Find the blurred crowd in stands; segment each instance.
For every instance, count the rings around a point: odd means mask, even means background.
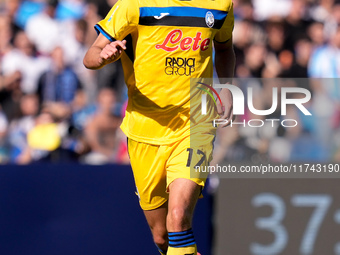
[[[0,106],[0,162],[23,164],[48,161],[55,162],[79,162],[93,164],[118,163],[128,163],[128,158],[126,144],[126,138],[119,128],[124,112],[124,105],[127,98],[122,69],[119,62],[113,64],[96,72],[85,69],[82,62],[85,53],[95,39],[97,35],[93,27],[109,10],[114,3],[104,0],[83,1],[79,0],[1,0],[0,4]]]
[[[248,110],[244,116],[237,117],[236,122],[246,121],[246,125],[234,125],[234,127],[220,130],[216,145],[214,163],[225,161],[277,162],[302,161],[315,162],[340,161],[340,78],[340,23],[340,0],[234,0],[235,11],[234,44],[236,56],[236,77],[241,79],[235,81],[247,96],[248,87],[253,89],[253,102],[255,109],[266,110],[272,107],[273,87],[277,87],[279,95],[282,87],[301,87],[310,91],[312,95],[311,100],[305,106],[313,116],[306,116],[295,106],[288,107],[286,117],[281,114],[280,94],[277,110],[268,116],[256,116]],[[276,121],[272,129],[272,122],[264,119],[292,119],[298,122],[297,127],[285,127]],[[249,126],[247,121],[257,119],[264,120],[265,126],[258,128]],[[288,95],[292,98],[302,98],[303,94],[294,94]],[[260,125],[258,120],[250,125]],[[261,78],[250,80],[247,78]]]
[[[0,0],[0,163],[12,163],[25,164],[33,162],[78,162],[92,164],[115,163],[128,163],[126,138],[119,128],[124,113],[127,97],[122,68],[119,61],[97,71],[86,70],[82,63],[83,56],[97,35],[93,27],[109,10],[116,0]],[[234,46],[237,60],[235,73],[237,78],[266,78],[257,82],[239,84],[246,94],[248,86],[254,89],[254,105],[259,109],[270,109],[273,86],[300,86],[312,91],[312,100],[307,104],[314,117],[306,117],[296,108],[288,109],[288,116],[281,116],[280,107],[270,116],[253,116],[249,113],[237,119],[293,118],[298,120],[299,124],[296,128],[285,128],[278,124],[276,128],[268,127],[256,128],[235,126],[219,130],[220,138],[216,140],[215,162],[250,160],[254,162],[268,161],[285,162],[291,160],[340,160],[340,86],[335,78],[340,77],[340,0],[233,0],[235,17]],[[279,85],[272,82],[266,82],[267,78],[334,78],[311,82],[304,79],[290,84]]]

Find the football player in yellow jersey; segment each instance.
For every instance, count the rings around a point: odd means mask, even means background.
[[[161,254],[175,255],[197,255],[197,249],[191,225],[194,208],[206,180],[206,176],[192,175],[190,169],[195,165],[208,165],[211,159],[215,128],[210,125],[193,125],[191,119],[190,78],[211,78],[213,74],[213,46],[215,50],[215,67],[219,77],[233,77],[235,60],[232,44],[232,33],[234,20],[232,0],[119,0],[112,8],[105,19],[99,22],[95,27],[99,34],[97,39],[88,51],[84,59],[84,65],[91,69],[98,69],[117,60],[121,57],[127,86],[129,99],[125,117],[121,127],[128,137],[129,153],[140,203],[152,232],[154,240]],[[230,91],[222,88],[220,95],[222,104],[216,106],[220,118],[232,119],[232,99]],[[208,115],[213,118],[215,113],[211,110]]]

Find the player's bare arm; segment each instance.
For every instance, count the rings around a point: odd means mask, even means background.
[[[101,34],[100,33],[96,40],[87,52],[84,58],[83,62],[86,68],[90,69],[95,70],[99,69],[106,65],[116,61],[121,57],[122,53],[126,48],[126,40],[121,41],[117,41],[111,42],[106,37]]]
[[[235,54],[233,49],[232,38],[228,42],[224,43],[219,43],[214,40],[215,56],[215,63],[216,71],[220,80],[220,82],[225,83],[230,83],[234,75],[235,63]],[[217,108],[218,112],[221,116],[222,119],[226,119],[229,121],[225,124],[220,126],[224,127],[228,126],[233,118],[234,117],[232,111],[233,107],[232,96],[231,92],[227,89],[222,89],[220,92],[220,97],[223,105],[221,106],[218,101]]]

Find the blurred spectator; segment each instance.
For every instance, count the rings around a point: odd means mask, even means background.
[[[20,72],[21,76],[20,88],[23,93],[35,93],[37,90],[37,86],[39,78],[47,69],[50,63],[50,59],[49,58],[37,56],[35,51],[34,46],[29,40],[25,32],[21,31],[16,34],[14,40],[14,44],[15,48],[11,51],[6,54],[3,58],[2,71],[5,76],[11,76],[16,72]]]
[[[250,21],[254,21],[254,8],[252,2],[249,0],[237,1],[233,1],[235,10],[234,14],[237,20],[238,19],[246,20]]]
[[[86,37],[88,28],[88,26],[87,22],[83,19],[80,19],[72,23],[72,34],[73,36],[68,37],[62,44],[63,49],[65,53],[65,62],[72,66],[77,72],[78,73],[84,73],[84,70],[88,70],[82,65],[82,60],[86,52],[87,47],[88,47],[85,42]]]
[[[91,103],[95,101],[96,91],[96,77],[97,73],[91,70],[85,68],[83,64],[83,59],[87,50],[89,46],[86,44],[86,40],[88,31],[88,23],[83,19],[79,19],[74,22],[71,33],[74,36],[69,36],[63,41],[62,46],[65,53],[65,63],[71,67],[78,76],[88,98]]]
[[[95,24],[101,20],[101,16],[98,13],[98,7],[96,3],[97,2],[92,2],[90,1],[87,6],[84,18],[88,25],[87,30],[87,35],[85,40],[86,44],[86,45],[90,46],[94,42],[97,37],[97,33],[94,28],[93,28]]]
[[[97,108],[95,104],[91,104],[88,100],[87,95],[84,91],[84,90],[79,89],[76,94],[72,103],[72,113],[70,122],[73,127],[81,132],[83,131],[90,117],[96,112]]]
[[[62,137],[65,135],[65,130],[56,122],[51,114],[47,112],[44,112],[36,117],[34,126],[29,131],[27,135],[27,146],[21,153],[17,158],[17,163],[22,164],[26,164],[30,163],[34,161],[40,161],[46,159],[54,161],[56,160],[61,161],[61,157],[53,160],[50,157],[52,152],[57,150],[60,146]]]
[[[291,50],[292,52],[297,41],[307,36],[305,31],[306,31],[308,26],[310,22],[307,12],[306,0],[291,0],[292,5],[291,6],[289,13],[285,19],[286,30],[285,39],[285,48]]]
[[[72,110],[69,124],[70,124],[67,138],[63,141],[63,148],[73,152],[79,157],[90,151],[89,150],[89,146],[86,140],[84,133],[85,128],[89,121],[96,112],[97,108],[95,104],[89,103],[87,95],[83,89],[78,89],[71,105],[71,110]]]
[[[58,46],[61,40],[60,35],[62,32],[62,28],[60,23],[55,18],[56,13],[56,9],[59,3],[59,0],[47,0],[47,4],[43,12],[37,14],[30,18],[27,23],[25,30],[30,40],[36,45],[38,52],[49,55],[48,54]]]
[[[267,51],[264,44],[253,44],[246,48],[245,55],[245,66],[246,66],[250,73],[250,77],[262,77],[262,73],[265,67],[265,62],[267,55]]]
[[[273,52],[277,57],[282,50],[283,50],[285,39],[285,31],[284,24],[283,20],[279,19],[272,19],[268,21],[267,20],[266,25],[267,43],[267,47],[268,51]]]
[[[96,112],[90,120],[86,123],[85,132],[87,141],[91,149],[91,153],[84,157],[84,163],[97,164],[119,162],[126,162],[127,158],[126,138],[123,134],[119,127],[121,123],[121,117],[114,114],[115,110],[116,98],[114,91],[108,88],[104,88],[100,90],[98,97],[98,107]]]
[[[255,19],[261,21],[267,19],[273,16],[279,16],[283,17],[287,16],[291,7],[291,1],[289,0],[253,0],[255,13],[254,12]]]
[[[340,26],[339,26],[327,45],[317,48],[313,53],[310,60],[308,71],[310,77],[317,78],[340,78]]]
[[[10,125],[9,136],[9,142],[11,150],[10,155],[11,162],[16,162],[18,157],[27,147],[27,135],[32,128],[34,127],[35,123],[35,119],[38,113],[39,109],[39,103],[37,95],[33,94],[29,95],[24,95],[20,101],[20,105],[21,117],[13,120]]]
[[[74,97],[77,90],[81,87],[80,82],[77,76],[71,67],[67,66],[64,59],[64,53],[61,47],[56,47],[51,54],[52,60],[52,64],[48,71],[43,74],[40,78],[38,87],[38,91],[39,97],[41,102],[54,102],[71,103]]]
[[[300,39],[295,45],[295,55],[294,57],[293,53],[291,57],[295,60],[294,61],[291,66],[286,66],[289,68],[283,69],[283,70],[280,76],[283,77],[290,78],[288,77],[295,78],[301,78],[308,77],[308,65],[312,50],[313,45],[312,44],[308,39]],[[308,89],[309,89],[309,85],[304,85],[302,86]]]
[[[56,14],[57,19],[61,20],[74,19],[74,20],[79,19],[83,17],[85,12],[85,1],[81,0],[62,0],[59,5],[57,9]]]
[[[334,3],[334,0],[320,0],[317,6],[316,4],[311,10],[311,15],[313,19],[320,22],[324,22],[330,15],[331,14]]]
[[[13,22],[19,27],[23,30],[26,26],[28,20],[33,16],[43,11],[45,6],[45,1],[43,0],[18,0],[20,1],[20,5],[13,17],[14,18]],[[13,0],[9,0],[7,1],[11,1]]]
[[[326,40],[325,37],[324,28],[324,24],[319,22],[314,22],[308,27],[307,32],[307,33],[313,44],[315,48],[323,46]]]
[[[98,70],[97,73],[97,78],[95,83],[98,84],[98,89],[110,87],[108,88],[112,88],[115,91],[118,96],[117,100],[121,102],[125,99],[123,94],[127,92],[124,89],[125,85],[123,71],[120,60],[119,60],[115,62]]]
[[[250,45],[255,43],[255,44],[263,42],[265,39],[265,34],[261,27],[257,24],[248,20],[242,20],[240,21],[236,21],[235,24],[235,28],[233,34],[234,47],[236,58],[236,69],[239,65],[243,65],[245,60],[245,51]]]

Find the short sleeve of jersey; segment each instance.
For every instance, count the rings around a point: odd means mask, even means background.
[[[119,0],[111,9],[107,16],[96,25],[95,26],[97,33],[102,33],[105,37],[111,41],[118,40],[122,40],[129,34],[135,30],[138,24],[139,20],[139,13],[138,2],[135,0]]]
[[[220,43],[224,43],[230,40],[232,36],[232,32],[234,27],[234,18],[233,9],[233,5],[231,5],[230,9],[226,18],[221,29],[217,32],[214,39],[215,41]]]

